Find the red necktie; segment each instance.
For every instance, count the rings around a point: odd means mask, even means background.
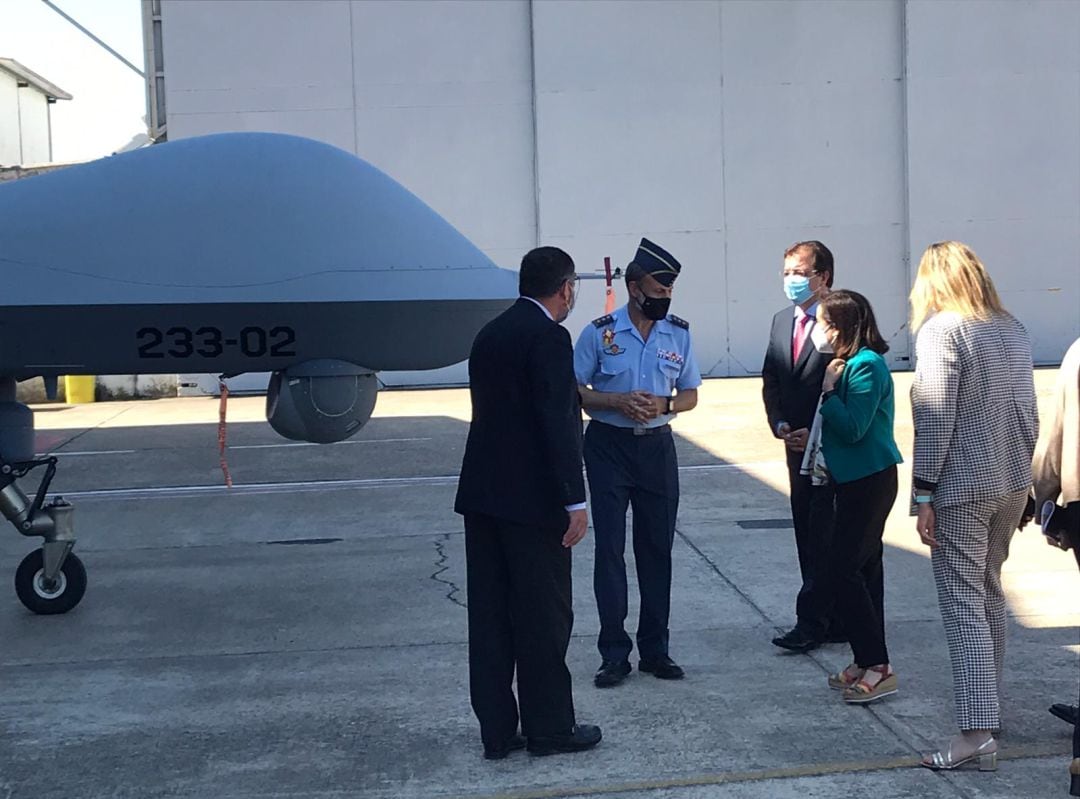
[[[792,346],[793,358],[793,364],[797,362],[806,341],[810,318],[809,314],[803,314],[797,320],[795,324]]]

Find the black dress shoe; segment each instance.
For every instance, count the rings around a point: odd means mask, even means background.
[[[618,686],[632,671],[629,661],[608,661],[604,660],[594,677],[594,685],[601,688]]]
[[[484,758],[490,760],[497,760],[506,758],[510,752],[520,750],[526,748],[526,740],[524,736],[516,734],[510,737],[501,747],[484,747]]]
[[[656,659],[650,660],[641,660],[639,663],[639,670],[645,673],[649,673],[660,679],[673,680],[682,679],[684,676],[684,670],[679,666],[668,656],[664,655]]]
[[[602,737],[600,728],[596,725],[580,724],[575,726],[567,733],[551,736],[528,738],[527,747],[528,752],[535,756],[541,756],[582,751],[592,748],[599,743]]]
[[[1077,706],[1060,703],[1055,703],[1050,707],[1049,712],[1056,717],[1067,723],[1075,726],[1077,724],[1078,710]]]
[[[819,639],[808,634],[799,628],[796,627],[786,633],[772,639],[772,643],[778,647],[790,651],[800,653],[808,652],[819,647],[822,643]]]

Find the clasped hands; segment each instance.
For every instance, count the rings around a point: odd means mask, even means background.
[[[642,390],[635,390],[630,392],[615,395],[615,409],[636,423],[643,424],[666,413],[667,398],[656,396]]]

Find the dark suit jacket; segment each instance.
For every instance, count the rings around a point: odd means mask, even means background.
[[[763,396],[771,432],[775,433],[777,425],[784,420],[794,429],[811,427],[820,394],[825,370],[832,357],[818,353],[808,336],[797,363],[792,362],[792,342],[795,318],[795,307],[791,306],[779,312],[773,318],[769,343],[762,370],[763,382]]]
[[[569,333],[529,300],[522,298],[478,333],[470,353],[469,374],[473,415],[460,476],[455,508],[458,513],[478,513],[519,523],[541,526],[566,524],[566,506],[584,502],[586,497],[582,467],[582,426],[579,395],[573,369],[573,349]]]

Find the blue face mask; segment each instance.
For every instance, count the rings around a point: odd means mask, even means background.
[[[796,304],[801,304],[813,296],[813,292],[810,287],[810,280],[808,277],[799,275],[789,275],[784,278],[784,291],[789,300]]]

